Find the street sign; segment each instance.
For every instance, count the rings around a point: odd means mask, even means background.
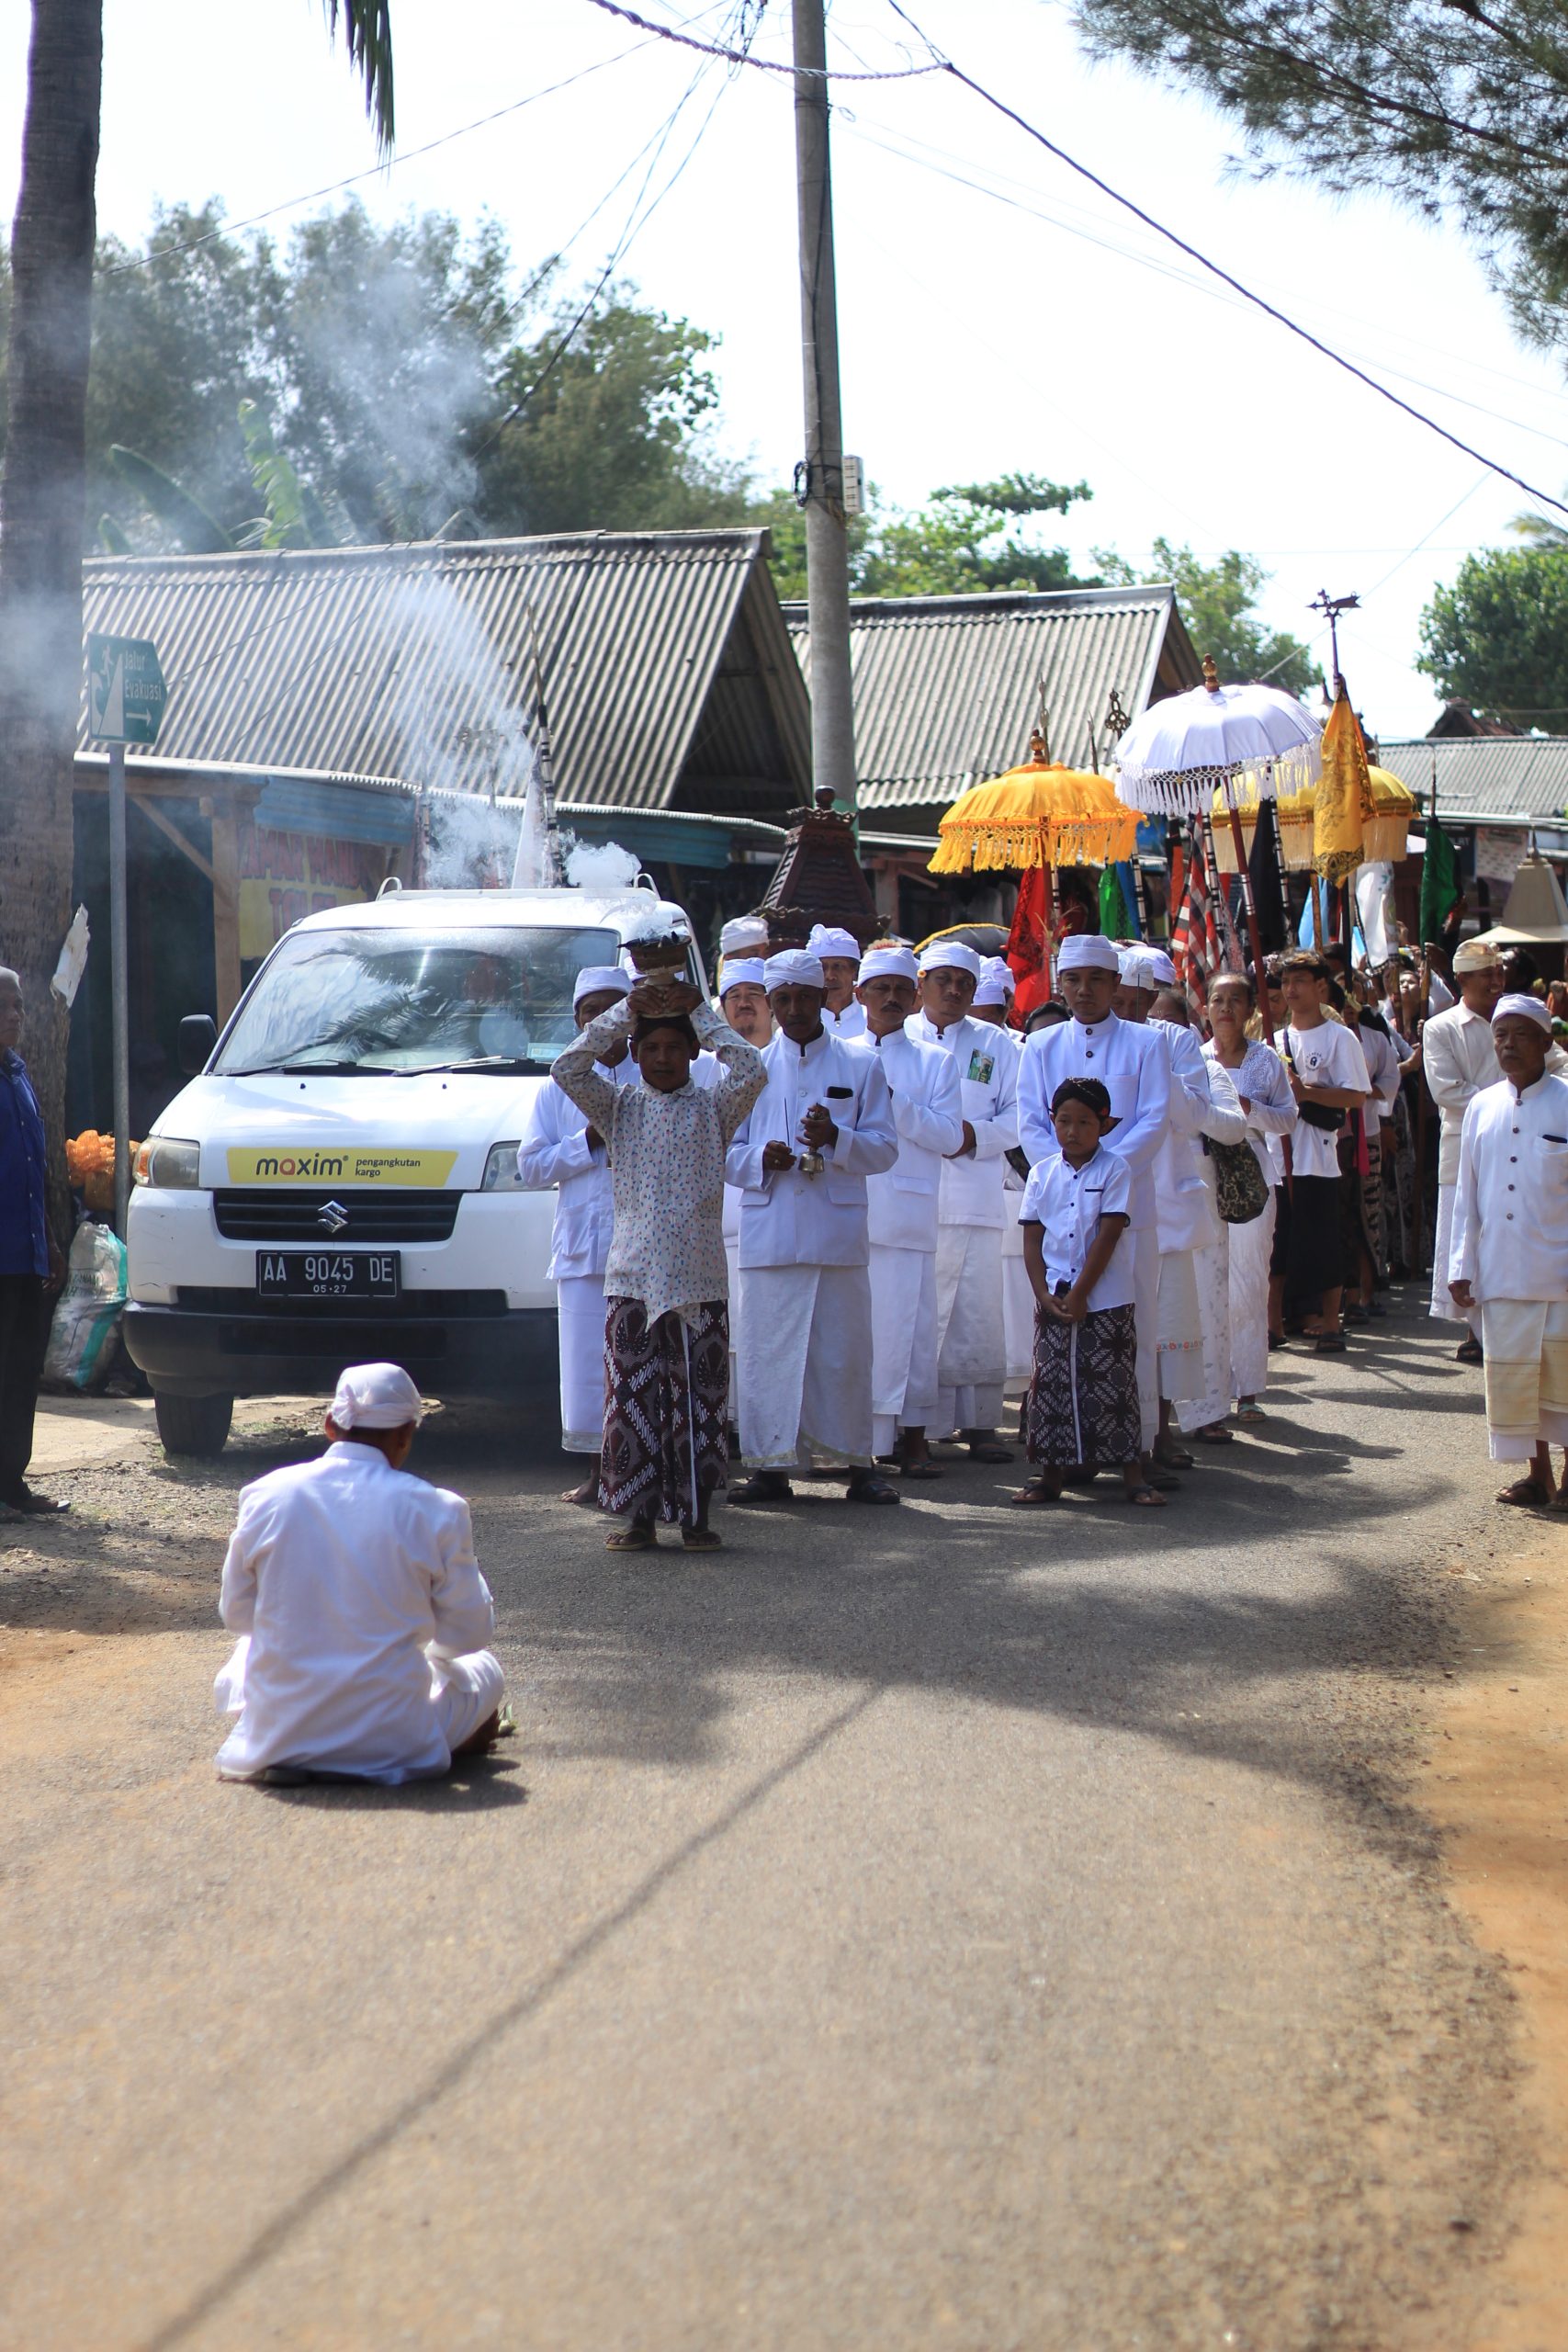
[[[89,706],[89,736],[111,742],[148,744],[154,742],[166,700],[166,687],[152,641],[91,633],[86,639]]]

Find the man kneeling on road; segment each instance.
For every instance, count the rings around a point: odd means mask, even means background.
[[[401,1367],[382,1362],[344,1372],[325,1423],[328,1449],[313,1463],[279,1468],[245,1488],[223,1568],[220,1613],[239,1641],[215,1684],[219,1710],[240,1717],[217,1757],[220,1779],[288,1783],[318,1773],[392,1783],[445,1774],[455,1758],[485,1751],[499,1734],[503,1671],[484,1644],[494,1629],[492,1599],[476,1563],[468,1503],[404,1472],[423,1409],[416,1385]]]

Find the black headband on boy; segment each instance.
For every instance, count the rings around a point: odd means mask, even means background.
[[[1111,1115],[1111,1099],[1105,1084],[1092,1078],[1076,1077],[1062,1081],[1052,1095],[1051,1107],[1053,1116],[1066,1102],[1076,1102],[1088,1109],[1099,1118],[1105,1119]]]

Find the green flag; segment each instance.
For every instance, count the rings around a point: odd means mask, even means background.
[[[1101,935],[1108,938],[1126,938],[1134,934],[1117,870],[1114,865],[1107,865],[1101,871],[1099,888],[1099,903]]]
[[[1418,945],[1423,946],[1438,939],[1446,917],[1461,895],[1454,845],[1445,831],[1434,821],[1427,824],[1421,884]]]

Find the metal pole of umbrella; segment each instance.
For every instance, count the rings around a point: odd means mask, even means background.
[[[1274,1033],[1264,969],[1264,960],[1250,870],[1246,853],[1241,819],[1235,794],[1234,779],[1226,776],[1224,788],[1234,845],[1242,883],[1243,899],[1254,969],[1256,992],[1267,1039],[1271,1046],[1274,1042]]]
[[[123,741],[113,741],[109,748],[108,835],[109,860],[114,1150],[113,1210],[114,1230],[123,1239],[126,1232],[130,1188],[128,912],[127,909],[127,812],[125,748]]]

